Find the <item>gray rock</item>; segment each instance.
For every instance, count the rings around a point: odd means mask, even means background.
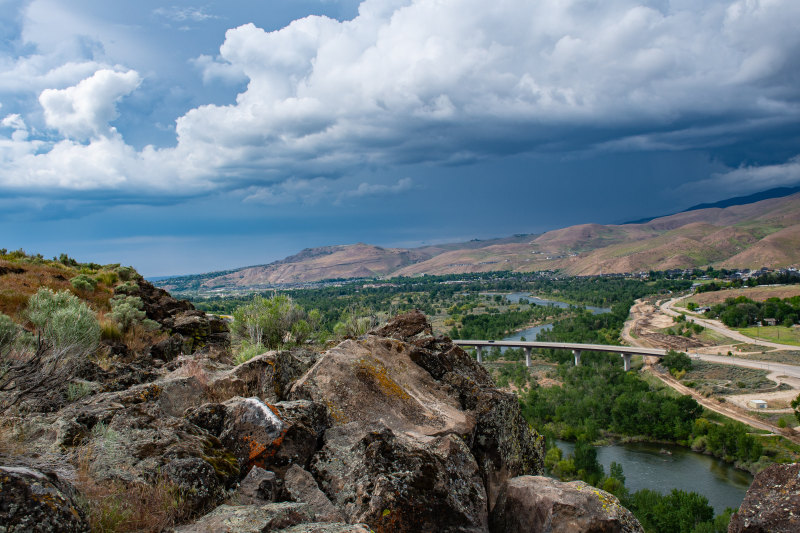
[[[310,401],[295,401],[272,404],[265,403],[257,398],[233,398],[224,403],[226,414],[219,440],[237,457],[241,471],[244,472],[255,466],[274,471],[281,480],[285,472],[293,463],[306,467],[312,456],[321,445],[321,436],[327,426],[327,413],[324,406]]]
[[[325,445],[312,462],[312,471],[322,490],[350,523],[365,523],[377,531],[409,532],[428,531],[455,532],[478,532],[487,530],[487,500],[478,467],[461,437],[450,434],[437,437],[412,437],[396,433],[384,425],[355,422],[329,429],[325,435]]]
[[[173,459],[165,466],[164,472],[170,481],[177,485],[186,501],[193,512],[202,512],[212,507],[224,497],[224,488],[221,484],[213,467],[205,460],[195,457]]]
[[[277,531],[276,533],[373,533],[369,526],[362,524],[330,523],[306,523]]]
[[[758,533],[765,532],[786,533],[800,531],[800,463],[793,464],[773,464],[756,475],[739,509],[731,518],[728,531],[732,533]]]
[[[566,483],[541,476],[523,476],[510,479],[502,488],[495,507],[491,513],[490,528],[491,533],[527,533],[533,531],[545,531],[553,533],[631,533],[644,531],[639,523],[630,511],[620,505],[615,496],[580,481]]]
[[[445,337],[434,337],[422,312],[411,312],[397,317],[371,335],[359,340],[347,340],[325,353],[315,365],[293,385],[289,397],[310,400],[326,405],[332,425],[339,425],[354,421],[383,423],[396,432],[430,436],[452,433],[464,437],[478,463],[487,492],[489,508],[493,507],[500,487],[508,479],[515,476],[541,474],[543,470],[543,439],[530,428],[522,416],[516,397],[497,390],[485,369]]]
[[[267,471],[255,465],[240,484],[233,498],[239,504],[245,505],[254,504],[263,504],[275,501],[278,488],[275,472]]]
[[[284,483],[284,489],[292,501],[308,503],[313,512],[316,521],[323,522],[339,522],[343,521],[343,517],[336,509],[328,498],[319,488],[316,482],[311,474],[297,465],[292,465],[285,474]]]
[[[85,517],[84,510],[77,504],[75,491],[70,484],[60,479],[54,474],[45,475],[40,471],[25,467],[0,466],[0,532],[71,533],[89,533],[89,525]]]
[[[175,533],[264,533],[289,527],[306,522],[311,522],[311,515],[306,504],[283,502],[260,505],[244,505],[238,506],[222,505],[193,523],[174,529]]]
[[[224,446],[232,452],[237,459],[241,472],[248,472],[254,465],[269,470],[268,464],[282,444],[286,425],[278,415],[276,409],[256,398],[237,398],[226,401],[225,405],[227,413],[220,439]]]

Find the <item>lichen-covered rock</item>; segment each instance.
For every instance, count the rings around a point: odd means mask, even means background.
[[[327,426],[327,413],[324,406],[308,401],[279,402],[275,404],[264,403],[257,398],[234,398],[225,402],[226,416],[220,438],[223,443],[237,458],[242,472],[248,472],[252,466],[256,466],[274,471],[281,479],[286,470],[293,464],[308,465],[311,457],[321,444],[321,436]]]
[[[316,521],[323,522],[339,522],[343,521],[342,515],[338,512],[329,499],[319,488],[312,475],[298,465],[292,465],[287,471],[284,478],[284,490],[292,501],[308,503],[313,512]]]
[[[523,476],[508,480],[502,488],[495,506],[491,514],[490,529],[491,533],[526,533],[534,531],[545,531],[553,533],[630,533],[643,531],[639,523],[630,511],[620,505],[616,497],[581,481],[565,483],[541,476]]]
[[[306,523],[277,531],[274,533],[373,533],[371,529],[366,525],[362,524],[330,523]]]
[[[202,512],[216,505],[224,497],[224,488],[220,482],[215,470],[207,461],[196,457],[175,458],[167,464],[163,471],[167,478],[179,488],[183,497],[193,512]]]
[[[257,466],[253,466],[245,478],[240,484],[233,498],[236,503],[241,505],[262,504],[275,501],[278,490],[278,481],[274,472],[265,470]]]
[[[487,527],[487,500],[478,467],[463,440],[454,434],[417,439],[393,431],[384,425],[355,422],[329,429],[325,435],[325,445],[312,462],[312,472],[322,490],[350,523],[366,523],[376,532],[407,532],[430,531],[452,532],[485,531]]]
[[[800,531],[800,463],[793,464],[777,464],[771,465],[756,475],[738,511],[732,515],[728,531],[732,533],[759,533],[763,532],[786,533]]]
[[[0,532],[67,533],[88,533],[89,527],[83,510],[76,502],[76,493],[70,485],[53,474],[48,475],[28,467],[0,466]]]
[[[257,398],[234,398],[224,403],[227,413],[220,439],[223,444],[232,452],[237,459],[241,472],[248,472],[254,465],[268,470],[268,465],[282,444],[286,426],[279,416],[276,409],[272,406],[263,402]]]
[[[346,341],[325,353],[309,371],[293,385],[289,397],[309,399],[327,405],[332,425],[339,425],[354,421],[383,423],[397,432],[423,436],[431,436],[452,433],[462,436],[468,444],[479,465],[489,500],[489,509],[493,507],[500,486],[511,477],[543,473],[543,439],[523,420],[516,397],[497,390],[486,370],[446,337],[434,337],[424,315],[416,311],[400,315],[364,339]]]
[[[300,347],[289,350],[266,352],[217,375],[212,376],[209,382],[209,387],[214,390],[215,397],[224,401],[235,396],[248,397],[255,397],[265,402],[274,403],[287,399],[286,394],[291,384],[308,370],[316,360],[316,354]]]
[[[175,533],[265,533],[312,521],[308,506],[302,503],[282,502],[259,505],[242,505],[238,506],[222,505],[193,523],[174,529]]]

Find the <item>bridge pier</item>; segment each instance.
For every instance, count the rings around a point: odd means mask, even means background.
[[[526,367],[530,367],[531,365],[531,347],[525,347],[524,350],[525,351]]]
[[[581,350],[572,350],[574,357],[575,366],[580,366],[581,356]]]
[[[479,345],[477,347],[476,345],[477,357],[477,361],[478,363],[482,363],[482,351],[483,347]]]
[[[631,354],[620,354],[623,358],[624,364],[624,371],[628,372],[631,368]]]

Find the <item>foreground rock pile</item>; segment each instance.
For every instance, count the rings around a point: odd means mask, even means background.
[[[421,312],[407,313],[361,339],[345,341],[321,355],[305,350],[269,352],[236,367],[226,363],[216,354],[196,347],[224,345],[219,326],[167,300],[174,310],[156,318],[172,324],[178,355],[161,357],[152,378],[120,390],[104,390],[51,413],[31,413],[14,427],[25,434],[25,451],[2,458],[6,469],[0,472],[0,518],[7,531],[27,531],[29,517],[53,512],[37,524],[68,514],[75,524],[68,531],[87,531],[85,512],[69,482],[83,476],[148,487],[164,481],[177,488],[188,510],[179,532],[231,531],[337,532],[641,531],[638,522],[609,494],[580,483],[564,484],[542,477],[543,439],[525,423],[515,397],[497,390],[485,370],[447,338],[435,337]],[[39,500],[24,496],[45,487],[54,496]],[[167,342],[158,353],[172,352]],[[147,313],[157,317],[157,305]]]

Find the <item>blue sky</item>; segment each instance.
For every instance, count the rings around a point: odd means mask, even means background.
[[[269,262],[312,246],[366,242],[387,246],[403,246],[539,232],[582,222],[612,223],[675,211],[696,204],[800,182],[800,3],[795,0],[495,0],[276,0],[217,2],[0,0],[0,246],[53,256],[65,251],[82,261],[131,263],[148,276],[201,272]]]

